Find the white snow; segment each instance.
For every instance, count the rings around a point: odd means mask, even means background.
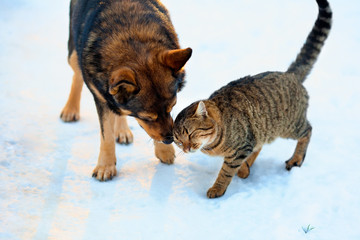
[[[215,180],[222,163],[222,158],[215,158],[199,153],[185,155],[178,149],[175,164],[171,166],[161,164],[154,156],[152,141],[133,119],[129,121],[136,140],[132,146],[116,146],[119,176],[105,183],[91,179],[91,173],[96,164],[99,148],[99,126],[93,100],[88,90],[84,88],[81,106],[81,121],[67,125],[58,118],[70,89],[72,73],[67,63],[68,1],[58,0],[0,0],[0,233],[0,239],[225,239],[258,239],[293,240],[314,239],[335,240],[342,239],[351,240],[360,239],[360,173],[360,129],[359,125],[360,113],[360,31],[360,5],[358,0],[330,0],[334,15],[333,28],[313,71],[305,83],[311,97],[308,116],[313,126],[313,134],[304,165],[287,173],[284,162],[292,155],[296,142],[288,140],[279,140],[263,149],[253,167],[249,178],[245,180],[234,177],[225,195],[218,199],[206,199],[206,192]],[[271,70],[285,70],[298,52],[315,21],[317,10],[315,1],[292,0],[225,1],[209,0],[163,0],[170,12],[182,46],[193,48],[193,55],[187,66],[187,85],[179,95],[173,116],[193,101],[208,97],[211,93],[228,82],[243,76]],[[304,230],[309,226],[315,228],[306,234]]]

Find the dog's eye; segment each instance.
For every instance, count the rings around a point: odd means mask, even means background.
[[[149,122],[153,122],[157,120],[158,116],[157,114],[145,113],[139,113],[138,116],[138,118],[142,120],[142,121]]]
[[[140,118],[142,121],[149,122],[153,122],[154,120],[150,118],[146,118],[142,117]]]

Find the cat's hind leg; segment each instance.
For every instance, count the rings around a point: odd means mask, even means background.
[[[241,165],[237,173],[238,177],[245,179],[249,176],[250,172],[250,168],[253,164],[259,154],[261,150],[261,146],[259,149],[251,153],[245,160]]]
[[[289,160],[285,162],[286,164],[286,169],[290,171],[292,167],[296,166],[300,168],[305,158],[306,153],[308,145],[310,141],[312,130],[311,126],[307,121],[305,129],[301,134],[299,134],[297,145],[295,151],[293,155]]]

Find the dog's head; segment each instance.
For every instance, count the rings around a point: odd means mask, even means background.
[[[144,56],[137,57],[135,61],[129,61],[116,68],[112,73],[109,84],[109,92],[113,97],[116,103],[121,110],[128,115],[135,117],[139,124],[148,134],[152,139],[168,144],[172,143],[173,139],[172,128],[173,130],[173,120],[170,113],[176,103],[177,93],[183,88],[185,72],[183,67],[191,56],[192,52],[191,48],[186,49],[166,50]]]

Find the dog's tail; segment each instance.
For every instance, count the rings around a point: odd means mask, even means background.
[[[304,82],[307,76],[310,72],[314,64],[317,59],[323,45],[329,34],[331,28],[332,22],[332,11],[329,4],[327,0],[316,0],[318,5],[319,9],[318,17],[312,30],[308,36],[306,41],[296,59],[290,66],[286,72],[294,73],[300,82]]]

